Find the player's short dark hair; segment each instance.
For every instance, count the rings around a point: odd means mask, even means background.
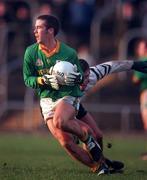
[[[89,69],[89,65],[87,61],[83,59],[79,59],[80,65],[83,71],[84,72],[88,70]]]
[[[44,20],[46,24],[47,29],[52,28],[54,29],[54,35],[55,37],[58,33],[60,28],[60,24],[58,18],[52,15],[41,15],[37,17],[37,19]]]

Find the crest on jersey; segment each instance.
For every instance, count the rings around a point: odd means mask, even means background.
[[[42,60],[38,58],[35,64],[37,65],[35,66],[43,66],[43,64]]]

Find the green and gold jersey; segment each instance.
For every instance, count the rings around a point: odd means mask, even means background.
[[[140,82],[140,90],[143,91],[145,89],[147,89],[147,74],[136,71],[135,72],[134,74]],[[140,60],[142,61],[146,61],[147,59],[147,57],[145,57]]]
[[[82,70],[81,70],[77,56],[76,51],[67,45],[63,43],[58,41],[57,46],[58,44],[58,46],[52,54],[49,54],[45,52],[43,47],[42,47],[37,43],[36,43],[32,45],[27,48],[24,56],[23,71],[24,81],[26,86],[36,89],[39,96],[41,98],[49,97],[53,99],[54,101],[65,96],[81,97],[82,95],[79,85],[72,86],[64,86],[66,85],[60,86],[60,90],[56,90],[46,85],[39,85],[36,78],[41,77],[45,74],[48,74],[49,72],[50,67],[55,65],[57,61],[67,61],[73,64],[76,64],[79,72],[82,74]]]

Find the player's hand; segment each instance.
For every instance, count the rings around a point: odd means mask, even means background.
[[[70,73],[66,75],[65,74],[65,78],[64,82],[65,80],[65,85],[69,86],[73,86],[77,84],[80,84],[82,81],[82,77],[80,73],[76,72],[71,72],[73,73]]]
[[[49,71],[50,76],[53,72],[53,70],[54,66],[51,66],[49,70]]]
[[[147,61],[134,61],[133,66],[132,64],[132,69],[143,73],[147,73]]]
[[[54,89],[58,90],[59,88],[58,80],[57,79],[55,75],[51,75],[45,74],[46,75],[42,75],[44,76],[42,77],[45,84],[49,85],[50,86]]]

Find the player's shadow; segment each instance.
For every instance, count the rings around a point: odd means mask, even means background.
[[[110,174],[123,174],[124,170],[116,170],[118,171],[114,170],[110,170]]]

